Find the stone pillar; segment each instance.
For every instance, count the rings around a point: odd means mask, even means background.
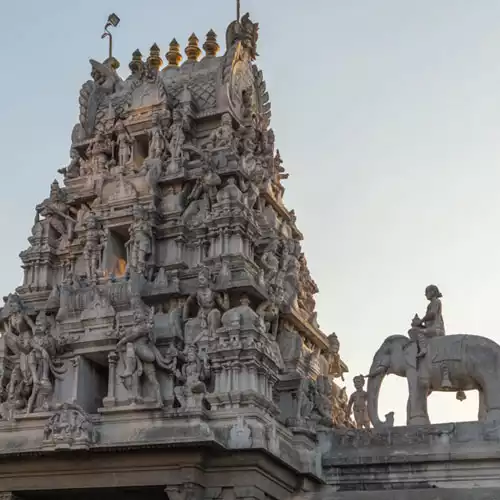
[[[116,402],[116,396],[115,392],[116,386],[116,370],[118,359],[118,354],[113,351],[108,354],[108,392],[107,396],[103,400],[103,405],[108,408],[115,406]]]
[[[71,402],[75,403],[77,402],[78,394],[79,372],[80,360],[81,356],[76,356],[70,360],[73,368],[73,378]]]

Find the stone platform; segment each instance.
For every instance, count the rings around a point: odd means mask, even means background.
[[[500,424],[484,424],[471,422],[412,427],[397,427],[381,431],[350,430],[325,432],[319,437],[322,450],[324,479],[329,486],[322,489],[317,498],[333,500],[355,499],[370,500],[394,499],[403,500],[425,500],[500,499]]]

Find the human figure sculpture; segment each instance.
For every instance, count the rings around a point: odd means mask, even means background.
[[[236,182],[236,178],[231,176],[227,180],[227,184],[217,192],[217,200],[219,203],[223,202],[228,201],[232,203],[237,202],[242,202],[243,198],[243,194]]]
[[[40,409],[45,411],[49,411],[49,398],[53,390],[53,385],[52,380],[57,379],[62,380],[65,369],[62,363],[56,359],[58,347],[56,339],[52,336],[50,326],[47,318],[45,312],[40,312],[35,323],[35,328],[32,335],[27,344],[26,349],[22,349],[26,355],[29,369],[28,382],[32,387],[30,396],[27,403],[26,413],[31,413],[36,409]]]
[[[441,301],[442,295],[436,285],[429,285],[425,290],[425,295],[429,303],[426,313],[422,319],[417,315],[413,318],[411,328],[408,333],[411,339],[417,341],[418,349],[417,358],[423,357],[427,352],[427,339],[445,335],[445,329],[442,314],[442,305]]]
[[[51,227],[59,237],[59,247],[63,248],[73,240],[74,230],[76,223],[74,216],[77,211],[69,206],[65,201],[63,193],[59,186],[58,182],[54,180],[51,186],[49,198],[36,207],[37,213],[46,218],[41,223],[45,230],[45,236],[49,236],[48,232]]]
[[[370,428],[370,419],[369,419],[367,406],[368,402],[368,393],[364,390],[365,380],[364,376],[360,375],[354,377],[353,381],[356,391],[350,396],[347,411],[348,418],[353,411],[353,413],[357,429]]]
[[[186,136],[185,134],[189,129],[187,122],[181,111],[178,109],[173,110],[173,121],[168,132],[167,137],[168,140],[166,144],[167,149],[170,155],[170,159],[167,168],[167,173],[172,174],[177,173],[183,162],[184,156],[183,148],[186,141]]]
[[[155,159],[162,158],[165,151],[166,145],[166,140],[160,118],[159,114],[154,114],[152,118],[152,128],[149,134],[150,139],[149,146],[149,158]]]
[[[231,115],[228,113],[224,113],[221,118],[221,123],[219,127],[213,132],[210,139],[214,148],[228,148],[233,146],[235,137]]]
[[[108,162],[112,154],[112,149],[110,141],[106,139],[102,133],[97,133],[92,141],[89,146],[87,151],[87,155],[92,158],[92,169],[94,174],[101,174],[105,172],[107,168]]]
[[[261,326],[263,332],[270,335],[273,340],[276,340],[278,331],[278,322],[280,310],[279,308],[283,298],[282,290],[276,289],[276,286],[270,286],[268,292],[269,298],[258,306],[256,311],[261,319]]]
[[[98,226],[98,222],[96,216],[92,214],[86,219],[85,244],[83,250],[83,254],[86,265],[87,278],[92,281],[96,280],[101,265],[102,245],[103,232]]]
[[[127,332],[121,332],[122,336],[117,344],[117,350],[124,351],[124,358],[125,370],[120,376],[129,394],[130,402],[144,402],[162,405],[163,401],[160,386],[156,373],[156,365],[170,373],[173,366],[171,356],[167,359],[163,357],[156,347],[153,337],[153,311],[148,309],[140,297],[136,296],[132,298],[133,318],[133,327]],[[139,388],[141,375],[151,384],[154,396],[143,398],[140,394]]]
[[[263,254],[261,258],[261,265],[264,271],[264,280],[266,284],[271,285],[275,285],[280,266],[279,260],[277,256],[278,247],[279,243],[278,240],[271,240]]]
[[[119,120],[115,126],[115,132],[117,136],[118,154],[118,164],[121,166],[126,166],[129,162],[131,158],[133,141],[131,137],[122,120]]]
[[[257,203],[257,209],[260,212],[260,207],[258,203],[260,192],[260,188],[263,182],[264,178],[264,170],[259,166],[258,166],[252,170],[249,175],[249,181],[246,182],[242,180],[242,190],[245,194],[244,195],[244,199],[245,203],[249,209],[253,209]]]
[[[177,378],[182,385],[176,386],[174,392],[181,409],[197,408],[201,408],[203,397],[206,391],[206,386],[205,382],[210,378],[210,368],[208,360],[206,356],[201,360],[199,356],[195,345],[189,345],[186,350],[186,360],[181,370],[176,372]]]
[[[195,184],[189,193],[186,198],[186,207],[182,215],[184,222],[189,222],[195,217],[205,213],[211,210],[213,205],[217,200],[218,189],[222,182],[220,177],[215,171],[213,167],[210,163],[202,164],[202,176],[197,179]]]
[[[129,229],[130,239],[127,243],[127,248],[129,253],[128,260],[131,269],[139,273],[144,273],[146,269],[146,264],[152,253],[153,245],[153,231],[147,211],[138,205],[134,206],[134,219],[132,224]]]
[[[341,360],[339,352],[340,348],[340,343],[338,338],[336,334],[332,333],[328,338],[329,349],[328,354],[328,375],[333,378],[337,378],[339,377],[344,381],[343,374],[349,372],[345,363]]]
[[[199,310],[196,317],[200,320],[201,328],[200,336],[207,332],[210,338],[215,338],[216,334],[216,330],[221,326],[221,312],[219,308],[223,311],[229,310],[229,297],[227,292],[220,294],[212,290],[210,285],[209,268],[202,268],[198,276],[198,288],[196,292],[188,297],[184,305],[183,312],[183,319],[185,323],[190,317],[190,308],[195,302]]]

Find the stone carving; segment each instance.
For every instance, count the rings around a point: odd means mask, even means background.
[[[229,440],[228,444],[230,448],[237,449],[246,449],[252,447],[252,429],[248,425],[245,420],[243,416],[239,416],[235,424],[231,428],[229,434]]]
[[[73,233],[76,222],[74,217],[76,210],[71,209],[66,202],[64,193],[60,188],[58,183],[55,179],[51,186],[49,198],[36,207],[38,214],[45,217],[41,224],[42,235],[50,238],[49,232],[51,228],[55,233],[55,239],[58,241],[57,246],[62,249],[66,247],[73,239]]]
[[[278,247],[279,243],[278,240],[272,240],[268,245],[261,258],[261,265],[264,270],[264,280],[266,284],[272,285],[276,284],[277,279],[280,266],[279,260],[277,256]]]
[[[254,23],[250,20],[250,16],[247,12],[240,20],[235,21],[229,25],[226,35],[226,45],[228,48],[233,46],[237,41],[241,42],[242,46],[247,50],[251,59],[254,60],[257,56],[257,44],[259,27],[259,23]]]
[[[208,268],[204,267],[200,271],[198,275],[198,286],[197,291],[189,296],[184,305],[183,314],[184,323],[190,319],[190,310],[193,304],[197,305],[198,310],[196,318],[199,320],[200,328],[200,332],[199,337],[206,335],[210,338],[216,338],[216,331],[221,325],[221,314],[220,310],[225,311],[229,309],[229,297],[227,292],[219,293],[212,290],[210,280],[210,272]]]
[[[80,92],[80,129],[79,134],[81,139],[89,137],[96,128],[102,130],[104,120],[109,111],[108,102],[108,98],[116,92],[120,92],[123,88],[123,82],[116,72],[112,60],[107,60],[103,64],[91,59],[92,71],[91,75],[93,79],[86,82],[83,86]]]
[[[262,318],[250,307],[250,300],[247,295],[242,295],[240,299],[240,305],[226,311],[222,316],[222,325],[227,328],[238,329],[248,327],[258,328],[260,331],[262,328]]]
[[[176,372],[176,376],[181,385],[175,387],[174,391],[181,410],[186,410],[201,409],[206,390],[206,386],[205,382],[210,378],[210,368],[208,358],[206,355],[201,360],[195,345],[189,345],[186,349],[186,360],[181,370]]]
[[[123,166],[127,166],[131,160],[132,150],[133,141],[123,121],[122,120],[118,120],[115,126],[116,141],[118,148],[118,165]]]
[[[99,227],[98,219],[91,213],[86,220],[85,242],[83,250],[83,254],[86,265],[87,278],[94,283],[98,277],[98,272],[101,267],[102,259],[102,253],[104,246],[104,232]]]
[[[417,358],[418,347],[416,341],[412,341],[401,335],[394,335],[387,338],[376,353],[370,370],[367,390],[368,394],[368,412],[373,426],[378,429],[389,426],[389,422],[384,422],[379,419],[377,410],[379,389],[385,374],[395,374],[407,378],[409,390],[407,409],[407,425],[428,425],[427,398],[432,391],[450,391],[479,390],[479,416],[487,422],[500,420],[500,368],[496,360],[500,354],[500,346],[494,342],[483,337],[471,335],[453,335],[432,337],[427,340],[427,355]],[[442,384],[446,379],[448,384]]]
[[[229,202],[230,204],[239,203],[243,203],[243,194],[238,185],[235,177],[228,177],[226,185],[217,192],[217,201],[220,203]]]
[[[277,289],[273,286],[271,286],[268,291],[269,299],[261,303],[258,307],[256,311],[261,320],[261,325],[262,331],[269,335],[274,340],[276,340],[278,331],[280,307],[283,299],[283,292],[281,289]]]
[[[173,114],[173,120],[167,135],[168,141],[166,145],[170,158],[166,170],[167,174],[173,174],[177,173],[184,163],[184,153],[183,149],[186,142],[186,134],[190,129],[190,125],[188,120],[181,110],[177,109],[174,109]]]
[[[224,113],[221,118],[221,123],[218,129],[213,132],[210,139],[214,148],[233,148],[235,139],[232,116],[228,113]]]
[[[130,238],[127,243],[129,268],[141,274],[145,273],[148,260],[151,257],[153,248],[153,231],[152,226],[149,220],[149,215],[147,211],[139,205],[135,205],[133,212],[134,219],[129,230]]]
[[[412,321],[412,327],[408,332],[411,339],[417,341],[418,350],[417,357],[425,356],[427,352],[427,339],[445,335],[445,329],[442,314],[442,305],[440,299],[442,295],[436,285],[429,285],[425,291],[425,295],[429,303],[425,316],[421,318],[416,314]]]
[[[150,139],[149,146],[149,158],[154,159],[162,159],[166,149],[167,141],[163,129],[160,116],[159,114],[154,114],[152,117],[152,128],[149,134]]]
[[[354,417],[357,429],[370,428],[370,420],[368,414],[367,405],[368,393],[364,390],[365,378],[361,375],[357,375],[353,380],[356,391],[350,396],[347,412],[348,416],[353,412]]]
[[[246,205],[249,209],[253,209],[259,200],[260,190],[260,186],[262,185],[264,178],[264,170],[260,166],[256,166],[249,175],[249,179],[248,183],[242,180],[242,190],[244,193],[244,201]],[[260,206],[257,206],[257,211],[261,211]]]
[[[78,405],[71,403],[64,403],[59,408],[50,418],[45,427],[44,432],[44,446],[53,446],[57,449],[89,449],[91,445],[95,443],[95,434],[93,424],[89,415]]]
[[[344,362],[341,360],[339,352],[340,348],[340,343],[338,338],[336,334],[332,333],[328,338],[329,347],[328,356],[328,373],[331,377],[336,378],[340,377],[343,381],[343,374],[348,372],[348,369]]]
[[[279,284],[284,290],[284,301],[287,305],[289,307],[293,306],[298,294],[299,281],[300,265],[299,261],[300,251],[300,245],[298,241],[292,240],[285,240],[283,243],[282,255],[280,268],[277,279]]]
[[[18,296],[11,295],[7,300],[6,307],[7,320],[4,324],[5,330],[5,341],[12,364],[12,368],[6,392],[6,404],[11,412],[24,409],[28,414],[39,410],[48,411],[54,387],[54,380],[61,379],[65,370],[57,358],[58,352],[58,344],[51,331],[55,325],[51,324],[44,311],[39,313],[35,322],[28,316]]]
[[[133,312],[133,326],[128,331],[122,331],[120,339],[117,344],[117,350],[123,353],[125,369],[120,376],[129,394],[129,403],[151,403],[161,406],[163,402],[160,387],[156,373],[156,365],[165,370],[171,372],[175,361],[170,357],[165,359],[156,347],[153,336],[153,310],[148,308],[139,296],[134,295],[131,301]],[[146,384],[150,385],[150,394],[144,396]],[[143,377],[145,379],[144,383],[140,384]],[[141,391],[141,384],[144,389]]]
[[[221,184],[221,180],[219,176],[215,171],[212,163],[207,163],[202,166],[202,175],[196,181],[195,185],[186,197],[186,208],[183,213],[182,217],[185,222],[189,222],[194,220],[198,222],[203,222],[205,216],[211,209],[213,205],[217,200],[217,196],[218,188]]]
[[[82,160],[80,155],[76,148],[72,146],[70,149],[70,155],[71,161],[67,166],[62,168],[58,170],[58,173],[64,175],[65,179],[73,179],[78,178],[81,174],[81,170],[80,172]]]
[[[87,149],[87,155],[91,161],[91,172],[94,174],[101,174],[106,172],[113,152],[113,146],[110,140],[106,138],[103,134],[97,133]]]

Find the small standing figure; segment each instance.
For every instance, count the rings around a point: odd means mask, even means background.
[[[174,392],[181,409],[195,408],[197,409],[201,408],[204,395],[206,391],[205,381],[209,380],[210,374],[210,367],[206,356],[202,359],[198,356],[195,345],[189,345],[186,350],[186,361],[181,370],[176,372],[177,379],[183,384],[174,388]]]
[[[184,153],[183,148],[186,141],[186,136],[185,134],[189,129],[187,121],[180,110],[175,109],[173,113],[173,122],[168,133],[168,138],[169,140],[166,145],[170,155],[170,160],[167,167],[167,173],[172,174],[177,173],[182,165],[184,157]]]
[[[364,389],[365,379],[363,375],[354,376],[353,382],[356,390],[350,397],[347,409],[347,419],[351,414],[352,410],[356,424],[357,429],[370,429],[370,421],[367,409],[367,393]]]
[[[97,218],[91,214],[86,221],[85,244],[83,250],[83,254],[86,265],[87,279],[91,281],[95,281],[101,264],[101,258],[102,247],[101,242],[103,235],[102,231],[99,228]]]
[[[417,358],[425,356],[427,352],[427,339],[445,335],[445,330],[442,312],[442,305],[441,301],[442,295],[436,285],[429,285],[425,290],[425,295],[429,303],[425,316],[421,318],[416,314],[412,321],[411,328],[408,333],[411,339],[417,341],[418,349]]]
[[[118,153],[118,164],[121,166],[125,166],[129,163],[131,156],[132,150],[132,146],[133,142],[131,137],[123,122],[124,121],[119,120],[115,126],[115,131],[117,135]]]
[[[166,140],[163,131],[163,129],[160,118],[160,115],[154,114],[152,118],[152,128],[150,132],[149,154],[149,158],[155,159],[162,158],[165,150],[166,144]]]
[[[130,239],[127,244],[129,255],[128,261],[130,264],[131,269],[139,273],[144,273],[146,269],[146,264],[152,252],[153,244],[153,231],[147,211],[138,205],[134,206],[134,221],[131,226],[129,231],[130,235]]]

